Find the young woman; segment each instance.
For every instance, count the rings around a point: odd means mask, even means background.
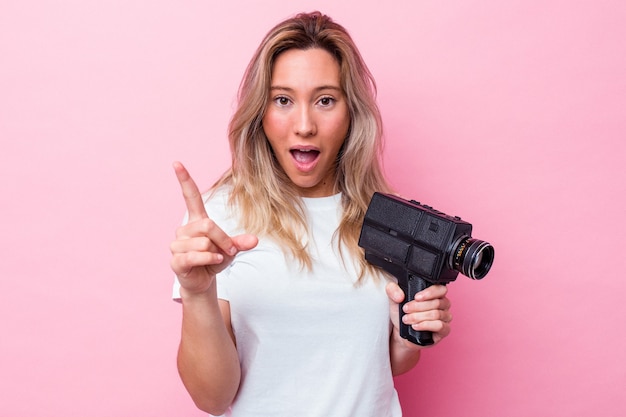
[[[398,306],[405,294],[392,280],[367,263],[357,243],[364,214],[374,191],[391,192],[380,167],[381,119],[375,100],[375,83],[347,31],[328,17],[317,12],[295,16],[277,25],[265,37],[248,66],[240,87],[238,106],[229,126],[232,166],[204,197],[180,162],[173,164],[189,213],[171,245],[171,265],[177,277],[173,296],[182,302],[183,317],[178,366],[183,383],[199,408],[215,415],[246,416],[376,416],[398,416],[402,415],[392,376],[408,371],[418,362],[421,347],[399,337]],[[431,330],[437,343],[450,332],[450,305],[444,286],[431,286],[406,304],[404,320],[418,330]]]

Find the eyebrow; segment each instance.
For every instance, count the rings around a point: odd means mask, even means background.
[[[340,92],[343,90],[340,87],[332,85],[323,85],[317,87],[312,91],[316,92],[326,90],[334,90]],[[280,90],[283,91],[293,92],[294,90],[295,89],[289,87],[277,85],[272,85],[274,86],[270,86],[270,91]]]

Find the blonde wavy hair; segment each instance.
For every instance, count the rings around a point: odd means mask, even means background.
[[[275,158],[262,126],[262,121],[269,97],[273,65],[278,55],[287,50],[320,48],[329,52],[340,65],[341,87],[349,105],[350,125],[348,135],[338,156],[335,190],[342,193],[343,216],[334,238],[345,263],[344,247],[356,261],[360,283],[367,272],[375,271],[364,259],[363,252],[357,244],[365,211],[374,192],[391,192],[390,187],[384,177],[380,158],[382,151],[382,120],[376,101],[376,84],[353,41],[345,28],[319,12],[299,14],[278,24],[268,32],[250,61],[239,88],[237,108],[229,124],[229,139],[232,156],[232,166],[214,186],[230,185],[232,189],[229,203],[238,209],[243,229],[250,233],[274,237],[304,268],[312,269],[312,261],[304,240],[308,230],[301,199],[288,177]]]

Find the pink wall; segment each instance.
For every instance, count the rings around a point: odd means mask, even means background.
[[[397,380],[406,415],[440,417],[614,416],[625,415],[626,358],[624,248],[626,199],[626,54],[624,1],[324,1],[209,2],[152,0],[4,2],[0,8],[0,179],[1,209],[0,274],[4,291],[0,305],[0,416],[199,416],[177,378],[174,361],[180,321],[180,307],[170,301],[169,241],[184,209],[170,164],[176,158],[185,162],[204,188],[226,167],[229,153],[224,134],[240,76],[256,44],[271,25],[299,10],[322,9],[349,28],[378,80],[380,104],[386,121],[387,171],[401,193],[472,221],[476,236],[494,243],[498,255],[488,278],[478,283],[462,277],[450,287],[455,317],[453,332],[440,346],[425,353],[419,367]]]

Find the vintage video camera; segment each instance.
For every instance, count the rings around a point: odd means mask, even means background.
[[[457,216],[450,216],[413,200],[409,201],[389,194],[374,193],[366,212],[358,245],[365,249],[365,259],[372,264],[381,268],[396,277],[405,294],[405,299],[400,305],[400,335],[416,344],[425,346],[433,344],[432,333],[425,331],[416,331],[412,327],[402,323],[403,305],[414,298],[416,293],[434,284],[445,285],[455,280],[459,272],[468,277],[477,280],[482,279],[491,268],[494,258],[494,249],[491,244],[471,237],[472,225],[462,220]]]

